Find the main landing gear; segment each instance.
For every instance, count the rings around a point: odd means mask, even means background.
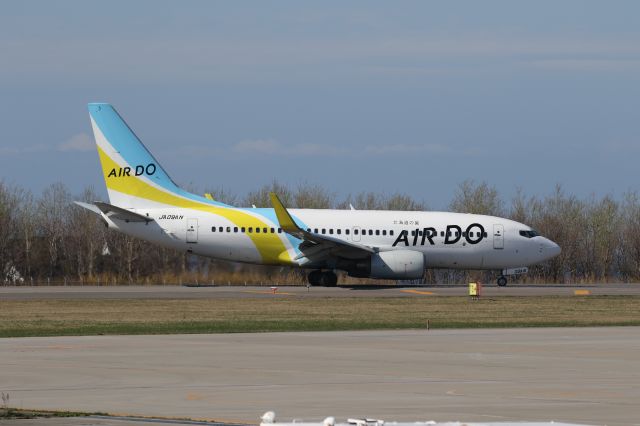
[[[333,286],[337,286],[337,275],[333,271],[329,271],[313,270],[308,275],[308,280],[309,284],[314,285]]]
[[[507,278],[503,275],[502,275],[498,277],[497,281],[497,285],[503,287],[507,285]]]

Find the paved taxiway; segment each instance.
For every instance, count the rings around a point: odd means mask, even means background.
[[[59,299],[204,299],[254,297],[273,297],[270,285],[260,286],[223,286],[207,287],[157,286],[25,286],[10,286],[0,287],[0,300]],[[278,286],[277,294],[281,296],[308,297],[400,297],[423,296],[462,296],[467,294],[468,288],[462,284],[453,286],[440,286],[418,287],[373,286],[333,287]],[[483,285],[483,295],[490,297],[503,295],[508,296],[574,295],[576,291],[587,291],[594,295],[640,295],[640,283],[613,283],[611,284],[569,285],[543,284],[537,285],[522,285],[516,284],[505,287],[490,285]]]
[[[1,390],[10,394],[13,405],[26,408],[58,409],[255,422],[264,411],[275,410],[280,419],[362,416],[399,420],[557,420],[614,425],[640,424],[640,327],[605,327],[601,328],[567,328],[341,332],[146,336],[114,336],[11,338],[0,339]]]

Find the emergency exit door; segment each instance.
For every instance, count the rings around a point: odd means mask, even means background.
[[[361,240],[360,233],[360,227],[358,226],[354,226],[352,229],[352,241],[357,242]]]
[[[503,225],[499,224],[494,224],[493,227],[493,243],[494,249],[503,249],[504,247],[504,230]]]
[[[190,218],[192,219],[187,219],[186,240],[187,243],[197,243],[198,241],[198,219],[194,218]]]

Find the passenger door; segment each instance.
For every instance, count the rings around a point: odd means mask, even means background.
[[[196,218],[189,218],[188,220],[187,218],[186,240],[187,243],[197,243],[198,241],[198,219]]]
[[[494,224],[493,227],[493,243],[494,249],[503,249],[504,247],[504,228],[502,224]]]

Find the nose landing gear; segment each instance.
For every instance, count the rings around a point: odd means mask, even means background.
[[[313,270],[308,275],[308,280],[309,284],[313,285],[332,286],[337,286],[337,275],[333,271],[329,271]]]
[[[517,268],[504,269],[500,271],[500,274],[497,279],[497,286],[503,287],[507,285],[507,277],[511,276],[515,276],[528,273],[528,267],[519,267]]]

